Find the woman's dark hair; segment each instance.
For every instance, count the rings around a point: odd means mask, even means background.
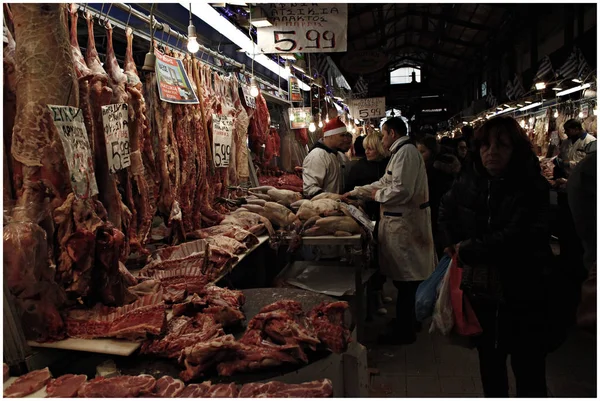
[[[361,136],[360,136],[356,138],[356,139],[353,146],[354,146],[354,150],[355,156],[360,157],[366,157],[365,150],[363,143],[365,137]]]
[[[392,117],[385,121],[386,122],[382,125],[384,126],[389,130],[394,130],[400,137],[404,136],[408,134],[408,130],[406,124],[401,118],[397,117]]]
[[[485,171],[480,154],[480,149],[482,145],[489,144],[489,138],[492,133],[504,134],[508,136],[513,147],[512,155],[507,168],[507,175],[514,176],[526,176],[530,173],[535,173],[540,174],[541,170],[539,164],[539,160],[535,154],[531,143],[526,133],[520,126],[516,120],[511,117],[505,116],[490,119],[475,132],[474,143],[473,161],[476,168],[480,171]]]
[[[431,152],[432,158],[432,159],[440,153],[440,146],[437,141],[436,137],[431,135],[425,135],[417,140],[417,144],[420,144],[426,147]]]
[[[469,145],[470,147],[470,143],[473,140],[475,132],[472,126],[468,125],[466,125],[461,128],[462,137],[466,142],[468,147]]]

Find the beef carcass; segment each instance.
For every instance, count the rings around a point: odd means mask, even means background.
[[[14,56],[16,76],[15,94],[17,94],[16,115],[12,137],[11,154],[19,164],[18,178],[14,181],[26,183],[42,182],[45,187],[25,185],[18,199],[20,203],[32,196],[32,191],[48,191],[53,209],[64,201],[71,190],[70,178],[61,141],[55,128],[48,104],[78,107],[78,85],[72,59],[65,17],[65,4],[21,4],[13,3],[11,7],[14,23],[14,34],[16,45]],[[41,205],[34,205],[28,209],[27,216],[37,216]]]
[[[237,343],[232,335],[226,335],[210,341],[199,343],[184,349],[180,357],[179,362],[185,366],[185,370],[180,373],[180,378],[186,382],[199,377],[207,370],[222,361],[230,358],[236,354],[236,350],[240,349],[241,345]]]
[[[87,375],[82,375],[67,374],[55,379],[50,380],[46,387],[47,398],[72,398],[76,397],[79,390],[87,380]]]
[[[48,368],[43,368],[45,369],[35,370],[30,372],[18,378],[4,390],[4,397],[11,398],[21,398],[33,393],[41,389],[49,382],[52,377]]]
[[[169,358],[179,358],[181,351],[188,347],[198,343],[208,341],[216,338],[225,335],[221,325],[215,322],[213,316],[198,313],[193,317],[189,317],[183,316],[179,317],[175,317],[169,322],[166,335],[162,338],[145,341],[140,351],[141,354],[150,354],[162,356]]]
[[[156,397],[165,398],[172,398],[179,397],[182,393],[186,387],[184,383],[180,380],[174,378],[170,376],[163,376],[157,380],[156,379],[156,384],[152,394],[152,396]]]
[[[98,377],[84,384],[78,391],[78,396],[88,398],[128,398],[149,395],[151,395],[156,385],[156,380],[151,375],[140,375],[136,376],[119,376],[108,378]]]
[[[315,307],[308,313],[308,317],[312,323],[320,341],[332,351],[336,353],[342,353],[346,351],[348,343],[351,341],[350,332],[345,326],[344,321],[344,316],[345,312],[349,307],[348,303],[344,301],[338,301],[336,302],[324,302]]]
[[[231,81],[232,87],[233,99],[236,112],[234,131],[234,147],[232,147],[232,161],[235,160],[235,164],[232,172],[230,172],[230,181],[234,186],[249,180],[248,150],[247,143],[247,136],[250,119],[246,111],[242,106],[240,97],[239,96],[239,83],[235,75]]]
[[[131,166],[130,170],[135,184],[134,195],[135,207],[137,211],[138,241],[142,247],[146,242],[151,228],[152,220],[156,212],[156,201],[158,197],[158,181],[156,175],[154,154],[151,142],[150,126],[146,116],[147,108],[145,99],[143,95],[143,86],[138,74],[135,62],[133,58],[133,30],[128,27],[126,31],[127,46],[124,67],[124,72],[127,77],[127,84],[126,88],[129,95],[129,122]]]
[[[332,382],[328,379],[323,379],[297,384],[291,384],[274,381],[263,383],[248,383],[243,385],[238,395],[239,398],[326,398],[333,397],[333,391]]]
[[[4,150],[4,167],[6,171],[4,188],[5,202],[12,199],[16,199],[16,194],[22,190],[22,181],[21,172],[16,173],[15,168],[20,168],[14,160],[11,151],[12,134],[16,115],[16,79],[15,50],[16,44],[12,34],[7,25],[7,18],[9,24],[12,25],[12,14],[7,3],[4,3],[4,33],[6,40],[3,46],[4,88],[3,86],[4,102],[3,124],[4,140],[3,144]]]
[[[162,298],[162,293],[148,295],[129,305],[117,308],[106,307],[99,304],[91,310],[74,309],[68,312],[65,320],[68,336],[78,338],[92,338],[111,337],[133,339],[146,338],[147,334],[159,335],[166,325],[165,305]]]
[[[165,270],[158,270],[153,274],[152,278],[160,281],[163,287],[176,286],[180,288],[184,288],[190,294],[199,292],[209,281],[209,277],[203,273],[201,268],[197,267],[187,267],[183,268],[176,268]]]

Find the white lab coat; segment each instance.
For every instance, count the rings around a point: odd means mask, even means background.
[[[584,159],[587,154],[587,146],[592,142],[596,141],[596,138],[591,135],[586,133],[586,135],[582,138],[578,138],[573,144],[569,138],[565,139],[562,143],[560,149],[560,156],[564,163],[568,174],[570,174],[572,169],[574,169],[577,164]]]
[[[306,197],[311,198],[322,192],[341,193],[343,186],[343,174],[339,157],[338,152],[326,147],[320,140],[304,159],[303,164],[303,192]]]
[[[409,138],[405,136],[397,140],[390,149],[392,156],[386,168],[386,172],[381,179],[369,185],[355,188],[350,194],[361,197],[369,197],[373,190],[377,189],[375,200],[381,203],[378,235],[380,266],[382,274],[394,281],[419,281],[427,279],[433,271],[436,261],[432,235],[427,176],[423,159],[416,147],[408,143]]]

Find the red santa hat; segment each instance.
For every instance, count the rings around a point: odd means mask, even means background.
[[[339,117],[329,121],[325,126],[323,130],[324,134],[324,137],[340,134],[347,132],[347,128],[345,124],[343,123]]]

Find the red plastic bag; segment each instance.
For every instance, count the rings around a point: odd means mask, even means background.
[[[464,336],[474,336],[482,333],[482,329],[468,299],[460,288],[463,271],[457,264],[457,256],[454,254],[449,270],[450,290],[451,300],[454,317],[454,329],[457,334]]]

